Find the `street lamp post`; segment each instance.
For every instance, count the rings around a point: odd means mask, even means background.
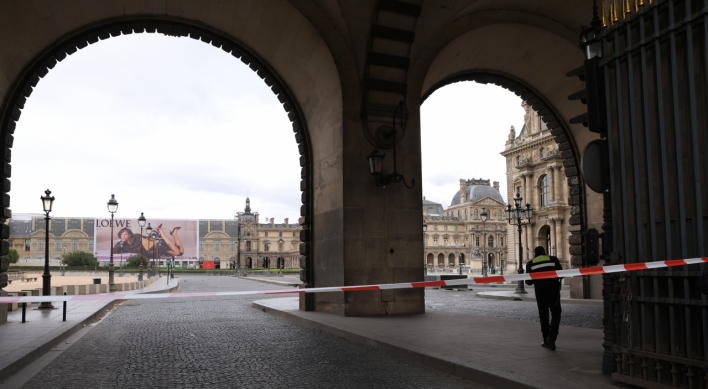
[[[114,280],[114,276],[113,245],[113,235],[114,215],[118,208],[118,203],[113,193],[110,199],[107,204],[108,209],[111,214],[111,223],[110,221],[111,229],[111,243],[109,265],[109,291],[116,291]]]
[[[52,210],[53,202],[55,198],[51,196],[51,192],[48,188],[45,192],[45,196],[40,196],[43,204],[43,209],[46,215],[45,218],[45,263],[43,277],[42,296],[50,296],[51,280],[51,275],[49,271],[49,223],[50,219],[49,215]],[[38,308],[39,309],[55,309],[51,302],[42,302]]]
[[[265,264],[267,268],[269,276],[270,274],[270,262],[269,257],[266,257],[265,260],[266,263]],[[265,244],[266,248],[265,252],[269,252],[270,242],[269,240],[266,240]]]
[[[480,217],[483,223],[483,238],[481,243],[482,247],[483,262],[482,263],[482,276],[487,277],[487,265],[486,246],[487,242],[486,231],[486,222],[489,217],[489,211],[482,207],[482,211],[480,213]]]
[[[500,275],[503,275],[504,268],[503,257],[503,252],[501,249],[499,252],[499,253],[500,273],[501,271]]]
[[[532,217],[533,210],[530,204],[527,203],[525,208],[521,206],[522,198],[519,192],[514,199],[514,209],[509,203],[507,206],[506,213],[508,222],[512,225],[516,224],[518,228],[518,257],[519,255],[518,261],[519,263],[518,274],[524,274],[523,261],[523,250],[521,234],[522,232],[522,226],[529,224]],[[524,281],[519,281],[515,293],[527,294],[524,288]],[[528,220],[525,222],[521,221],[524,217]]]
[[[143,227],[144,227],[146,223],[146,219],[142,211],[141,214],[139,218],[138,219],[138,225],[140,226],[141,230],[140,239],[141,237],[141,242],[139,258],[139,272],[138,281],[143,281],[143,267],[142,262],[143,256],[142,258],[143,243],[142,238],[143,240]]]
[[[280,258],[279,259],[279,276],[282,276],[282,272],[284,267],[284,258],[282,254],[282,249],[284,241],[281,236],[278,241],[279,245]]]
[[[463,273],[463,256],[464,256],[461,252],[458,257],[459,265],[459,274],[462,275]]]
[[[153,229],[152,228],[149,222],[146,229],[146,232],[148,236],[148,251],[147,249],[148,254],[147,259],[150,266],[149,277],[155,276],[154,275],[154,264],[150,262],[150,247],[151,249],[150,242],[151,234]]]

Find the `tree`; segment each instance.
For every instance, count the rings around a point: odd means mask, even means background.
[[[79,251],[71,251],[73,252],[64,255],[63,262],[68,266],[94,266],[98,264],[96,257],[92,254],[87,252]]]
[[[125,267],[132,268],[138,268],[140,264],[141,261],[144,269],[148,267],[148,262],[147,258],[139,254],[137,255],[133,255],[131,256],[127,259]]]
[[[8,254],[8,258],[10,263],[17,263],[19,259],[19,256],[17,250],[13,248],[10,248]]]

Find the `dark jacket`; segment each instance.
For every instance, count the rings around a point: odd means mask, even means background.
[[[526,273],[535,273],[547,271],[559,270],[563,269],[557,257],[553,256],[541,255],[527,262],[526,267]],[[553,286],[558,286],[560,279],[556,278],[552,279],[548,279],[533,281],[535,280],[525,280],[526,285]]]
[[[702,275],[699,280],[698,285],[699,289],[703,294],[708,295],[708,266],[706,266],[703,271]]]

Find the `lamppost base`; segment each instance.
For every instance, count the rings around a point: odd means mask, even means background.
[[[109,271],[109,282],[108,280],[109,286],[109,291],[111,292],[115,292],[116,290],[116,288],[114,280],[114,267],[113,263],[110,263],[108,273]]]
[[[523,281],[519,281],[519,283],[515,291],[516,294],[528,294],[528,293],[525,289],[523,283],[525,282]]]
[[[57,308],[53,306],[51,302],[43,302],[36,308],[39,310],[46,310],[57,309]]]

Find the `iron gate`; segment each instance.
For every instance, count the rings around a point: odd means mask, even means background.
[[[598,94],[598,108],[588,104],[589,116],[598,119],[606,160],[607,177],[605,198],[603,252],[606,263],[612,264],[707,256],[705,244],[708,197],[706,184],[708,137],[708,0],[657,0],[650,4],[649,0],[613,0],[602,5],[603,26],[597,30],[597,42],[602,44],[601,56],[586,61],[589,97],[593,88]],[[697,290],[697,281],[703,265],[606,275],[603,284],[605,307],[605,333],[603,371],[619,381],[646,387],[708,388],[708,300]]]

